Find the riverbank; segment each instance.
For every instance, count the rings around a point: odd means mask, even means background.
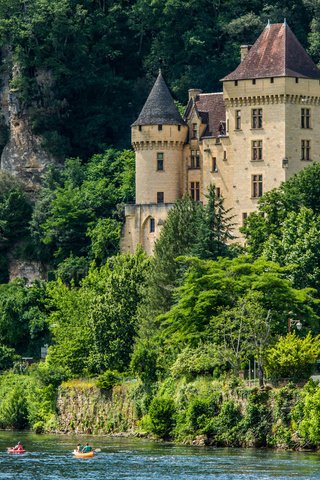
[[[177,444],[223,447],[267,447],[281,449],[317,449],[320,445],[320,387],[310,380],[304,387],[291,383],[277,388],[267,387],[262,390],[233,377],[216,380],[209,376],[200,376],[190,380],[170,378],[153,385],[146,385],[136,379],[125,379],[103,389],[95,379],[76,379],[54,385],[35,376],[7,374],[0,377],[0,427],[6,429],[29,429],[38,433],[53,433],[58,434],[126,436],[168,440]]]
[[[315,402],[319,395],[319,387],[311,382],[304,387],[288,384],[280,388],[267,387],[263,391],[256,387],[248,387],[242,382],[231,379],[223,381],[213,380],[207,377],[201,377],[188,382],[184,379],[176,380],[172,379],[156,386],[151,390],[138,381],[131,380],[115,386],[107,392],[101,391],[97,386],[79,382],[72,384],[63,384],[60,388],[57,402],[56,431],[61,433],[122,435],[168,439],[180,444],[204,446],[239,447],[265,447],[296,450],[317,448],[319,444],[315,434],[318,406],[314,403],[314,409],[310,409],[310,402]]]

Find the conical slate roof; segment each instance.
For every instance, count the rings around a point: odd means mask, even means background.
[[[245,58],[235,70],[224,78],[223,81],[232,80],[239,80],[272,77],[295,77],[315,79],[320,79],[320,71],[309,56],[286,23],[281,24],[268,24],[260,36],[250,50]]]
[[[133,126],[138,125],[154,125],[158,124],[171,125],[181,125],[185,124],[175,104],[161,73],[160,71],[157,79],[150,93],[138,118],[133,124]]]

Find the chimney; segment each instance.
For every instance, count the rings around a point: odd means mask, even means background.
[[[240,46],[241,62],[245,59],[245,58],[250,50],[252,46],[253,45],[242,45]]]
[[[191,100],[191,99],[195,100],[195,99],[198,95],[202,93],[202,90],[200,89],[190,89],[188,90],[189,100]]]

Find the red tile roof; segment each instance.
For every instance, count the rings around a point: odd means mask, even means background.
[[[202,122],[207,124],[207,128],[202,136],[219,136],[219,126],[221,121],[225,122],[226,117],[226,113],[225,106],[223,98],[223,93],[209,93],[207,94],[199,94],[196,98],[195,105],[198,112],[202,120]]]
[[[286,23],[268,25],[254,44],[245,58],[235,70],[224,78],[223,81],[271,77],[284,77],[284,76],[305,78],[320,79],[320,71],[309,56]]]

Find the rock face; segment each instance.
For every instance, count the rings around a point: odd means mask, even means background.
[[[13,279],[18,278],[24,278],[29,286],[36,280],[43,279],[47,279],[47,273],[45,268],[40,262],[19,260],[14,258],[9,254],[9,281],[15,280]]]
[[[14,79],[19,73],[19,69],[16,65],[11,72],[13,73],[3,79],[3,86],[0,93],[1,110],[3,117],[3,122],[7,128],[7,141],[3,149],[1,156],[0,169],[4,170],[17,177],[25,184],[26,191],[31,193],[35,192],[39,189],[43,175],[47,167],[52,164],[57,163],[56,159],[42,147],[42,141],[41,137],[34,135],[31,129],[28,116],[26,112],[21,106],[19,100],[19,92],[10,88],[9,84],[11,76]],[[39,71],[36,75],[40,95],[46,84],[46,91],[50,90],[51,84],[50,75]]]
[[[13,114],[10,119],[9,130],[9,140],[2,152],[0,168],[19,178],[25,185],[26,191],[33,192],[39,189],[44,172],[47,166],[54,163],[54,159],[41,147],[41,139],[33,135],[26,119],[23,115]]]

